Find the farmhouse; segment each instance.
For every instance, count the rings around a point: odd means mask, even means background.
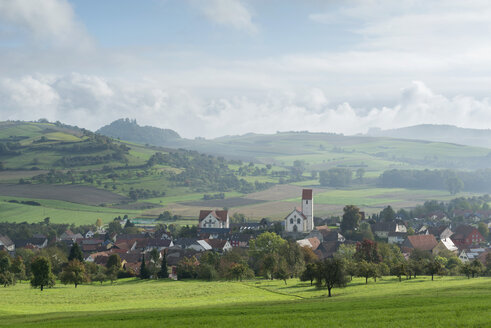
[[[430,235],[412,235],[407,237],[407,238],[401,246],[402,252],[410,252],[414,249],[431,252],[435,247],[438,243],[433,235],[429,234]]]
[[[302,194],[302,209],[295,208],[285,219],[285,232],[300,232],[307,233],[311,232],[314,228],[313,211],[313,193],[312,189],[303,189]]]
[[[468,248],[473,245],[477,245],[485,241],[480,232],[474,227],[467,225],[460,225],[455,231],[451,238],[455,245],[460,249],[464,248]]]
[[[198,228],[229,228],[230,222],[229,215],[227,210],[201,210],[199,216],[199,221]]]
[[[0,235],[0,246],[10,252],[13,252],[15,249],[15,245],[13,241],[7,236],[3,235]]]

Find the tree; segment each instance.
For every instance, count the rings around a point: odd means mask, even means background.
[[[478,259],[475,259],[471,262],[470,266],[471,270],[472,278],[479,276],[484,270],[484,266],[483,265]]]
[[[313,284],[313,280],[315,279],[316,269],[316,264],[312,263],[308,263],[310,264],[307,264],[305,269],[300,278],[301,281],[310,281],[311,287]]]
[[[75,242],[72,246],[68,257],[68,261],[70,262],[74,260],[78,260],[79,262],[83,262],[83,255],[78,243]]]
[[[361,168],[358,168],[356,171],[356,176],[358,180],[358,181],[362,182],[363,180],[364,175],[365,173],[365,169]]]
[[[381,221],[385,222],[389,222],[393,221],[396,217],[396,214],[392,207],[389,205],[380,212],[380,217]]]
[[[442,271],[444,267],[442,263],[438,258],[435,258],[427,262],[426,268],[428,273],[431,275],[432,279],[432,282],[434,279],[434,275],[437,274],[438,274]]]
[[[461,191],[464,186],[464,185],[461,179],[456,176],[452,176],[448,178],[447,177],[446,183],[445,181],[448,191],[452,194],[450,195],[455,195],[459,192]]]
[[[489,229],[485,222],[480,222],[478,225],[478,231],[480,232],[484,239],[487,239],[489,235]]]
[[[167,264],[166,253],[162,258],[160,269],[160,270],[157,275],[159,277],[157,278],[163,279],[168,278],[168,269]]]
[[[368,278],[374,278],[374,279],[376,283],[376,278],[380,276],[380,275],[377,264],[375,263],[369,262],[365,262],[367,261],[363,260],[357,263],[357,273],[358,277],[364,277],[366,280],[366,285],[368,282]]]
[[[351,183],[352,179],[352,170],[345,168],[332,168],[326,171],[321,171],[319,174],[319,181],[322,186],[327,186],[340,187],[347,186]]]
[[[344,212],[343,217],[341,223],[341,229],[343,232],[348,231],[354,231],[359,226],[359,222],[361,219],[361,215],[358,207],[357,207],[353,205],[348,205],[343,208]]]
[[[95,224],[98,230],[101,230],[99,229],[103,226],[103,222],[101,218],[99,218],[97,219]]]
[[[75,285],[75,288],[80,284],[87,281],[87,277],[85,273],[85,267],[82,262],[77,259],[72,259],[68,264],[63,270],[60,277],[61,282],[65,285],[71,283]]]
[[[341,260],[333,258],[328,258],[321,262],[316,265],[316,279],[315,277],[317,287],[325,286],[328,290],[328,297],[331,297],[331,289],[336,286],[340,287],[344,287],[347,283],[347,279],[346,274],[344,268],[344,264]]]
[[[465,263],[461,266],[460,271],[461,273],[465,275],[470,279],[470,278],[472,275],[472,269],[470,263]]]
[[[143,254],[142,259],[142,260],[140,268],[140,279],[149,279],[150,277],[150,272],[148,268],[147,269],[145,261],[145,257]]]
[[[249,251],[252,257],[256,264],[260,266],[264,274],[273,279],[273,275],[272,274],[276,265],[277,261],[278,254],[280,250],[287,242],[277,234],[273,232],[264,232],[258,236],[255,240],[250,240],[250,249]]]
[[[281,247],[279,253],[281,258],[285,260],[286,268],[287,272],[290,277],[296,277],[300,275],[304,271],[305,263],[304,258],[304,254],[301,249],[297,242],[290,240]]]
[[[14,274],[10,271],[11,267],[11,265],[10,256],[5,252],[0,252],[0,282],[4,287],[15,284],[15,278]]]
[[[38,256],[32,261],[31,266],[32,277],[31,280],[31,286],[35,288],[40,287],[42,292],[45,286],[51,287],[55,285],[55,278],[51,271],[51,266],[50,262],[46,257],[42,256]]]
[[[279,279],[284,281],[285,285],[287,285],[286,281],[290,276],[287,263],[285,259],[281,257],[280,257],[276,266],[273,273],[274,278]]]
[[[111,254],[108,259],[108,261],[106,264],[106,272],[107,278],[111,281],[111,285],[117,278],[118,273],[121,268],[121,260],[118,254]]]
[[[364,260],[368,262],[371,262],[378,263],[381,261],[381,257],[378,251],[378,247],[377,243],[371,240],[365,239],[361,242],[357,242],[356,247],[356,251],[354,255],[354,258],[358,261]]]
[[[400,261],[393,269],[393,274],[397,276],[398,277],[400,282],[401,282],[402,278],[405,274],[406,278],[408,275],[408,269],[407,265],[405,261]]]
[[[23,280],[27,280],[26,269],[23,259],[21,256],[17,256],[12,262],[10,271],[15,275],[16,280],[22,281]]]
[[[251,271],[248,266],[242,263],[234,263],[230,266],[229,270],[228,275],[233,278],[233,279],[242,281],[243,278],[245,278],[250,275],[250,271]]]
[[[106,281],[107,277],[102,267],[98,266],[98,269],[94,276],[92,278],[93,282],[94,281],[100,282],[101,286],[103,282]]]

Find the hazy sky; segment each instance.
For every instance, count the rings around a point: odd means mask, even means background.
[[[487,0],[404,1],[224,0],[0,0],[0,120],[14,119],[33,120],[44,118],[76,125],[94,130],[121,117],[136,118],[139,123],[173,129],[185,137],[203,136],[208,137],[251,132],[273,133],[277,131],[300,130],[352,133],[366,132],[370,127],[392,128],[423,123],[437,123],[479,128],[491,128],[491,2]]]

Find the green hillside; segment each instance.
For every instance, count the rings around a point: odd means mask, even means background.
[[[286,285],[281,281],[258,280],[242,282],[160,281],[121,280],[114,284],[69,286],[57,285],[53,288],[42,291],[32,289],[25,283],[3,289],[0,301],[0,327],[86,327],[90,325],[100,327],[155,327],[170,326],[189,327],[198,325],[204,327],[390,327],[488,327],[490,322],[491,294],[490,278],[438,277],[433,281],[426,277],[399,282],[396,278],[386,277],[376,283],[371,282],[367,285],[360,279],[355,279],[344,289],[334,288],[332,298],[326,298],[326,290],[319,290],[295,279],[288,280]]]

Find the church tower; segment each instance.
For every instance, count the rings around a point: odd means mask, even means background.
[[[307,218],[306,227],[306,231],[312,231],[314,228],[314,223],[313,202],[313,190],[311,189],[303,189],[302,194],[302,212],[305,216]]]

